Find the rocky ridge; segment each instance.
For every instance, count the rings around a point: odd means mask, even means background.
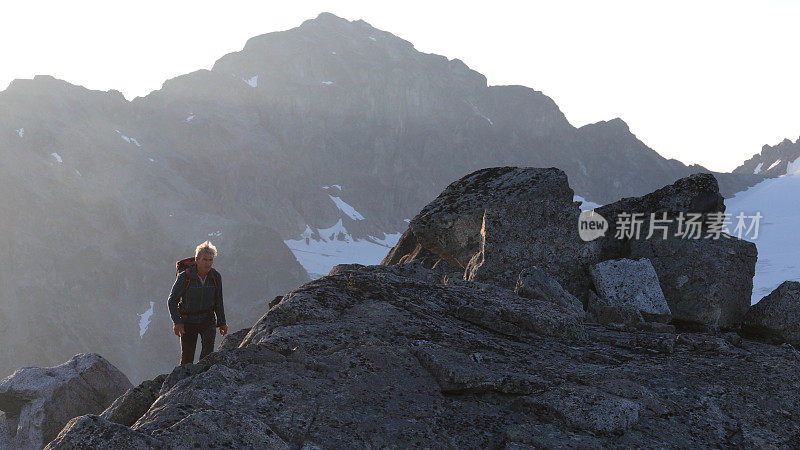
[[[275,300],[268,312],[249,329],[228,336],[220,349],[195,365],[180,366],[167,375],[129,391],[102,414],[76,417],[47,448],[93,447],[160,448],[206,446],[277,448],[360,448],[389,446],[526,448],[689,447],[739,446],[765,448],[790,448],[800,440],[800,397],[793,381],[800,366],[800,354],[792,348],[743,339],[735,332],[715,332],[710,321],[702,333],[653,322],[600,324],[559,281],[546,263],[533,268],[534,259],[493,258],[490,263],[525,268],[510,287],[505,276],[484,282],[469,279],[469,272],[454,270],[461,246],[448,253],[454,262],[444,261],[443,252],[460,243],[475,245],[461,230],[474,231],[474,220],[459,221],[458,211],[439,210],[449,220],[436,220],[433,206],[416,218],[391,257],[404,260],[380,266],[345,265]],[[449,195],[465,184],[477,188],[460,193],[463,204],[492,197],[484,188],[513,175],[541,179],[543,186],[530,185],[532,192],[546,192],[560,185],[560,174],[549,169],[501,169],[485,169],[482,184],[474,185],[476,173],[444,192]],[[690,205],[693,210],[719,210],[715,202],[698,206],[696,194],[713,199],[714,184],[704,176],[679,182],[660,193],[661,199],[650,204]],[[625,247],[600,240],[584,243],[597,260],[626,251]],[[426,237],[440,232],[436,253],[414,238],[421,223],[431,224]],[[561,198],[531,198],[534,211],[559,211]],[[598,296],[587,271],[588,283],[571,283],[571,290],[586,288],[585,297]],[[519,256],[520,249],[494,245],[497,251]],[[477,251],[488,251],[479,230]],[[543,213],[542,220],[562,217]],[[464,213],[474,219],[471,208]]]
[[[754,174],[761,175],[772,178],[791,173],[795,173],[800,170],[800,166],[794,164],[800,156],[800,139],[793,142],[789,139],[785,139],[774,146],[766,145],[763,146],[761,152],[756,154],[731,172],[735,174]]]

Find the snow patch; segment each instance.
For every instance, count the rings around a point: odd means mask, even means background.
[[[753,173],[756,174],[760,173],[761,170],[763,166],[763,162],[760,162],[755,168]]]
[[[122,134],[120,131],[115,129],[115,132],[119,134],[122,139],[129,143],[132,143],[138,147],[142,147],[141,146],[137,140],[135,139]]]
[[[735,227],[737,222],[736,216],[741,212],[746,216],[753,216],[759,211],[763,217],[760,222],[757,239],[753,240],[757,247],[758,255],[753,282],[752,305],[770,293],[784,281],[800,279],[800,266],[797,256],[800,245],[800,235],[797,231],[800,227],[800,203],[786,200],[800,197],[800,174],[789,174],[786,176],[767,179],[725,200],[726,212],[732,215],[730,228]],[[749,225],[752,220],[746,219],[745,223]],[[752,234],[743,234],[747,239]]]
[[[150,162],[154,162],[156,161],[152,158],[148,158],[148,159]]]
[[[193,114],[191,114],[183,121],[187,122],[187,123],[192,121],[193,119],[194,121],[195,115]]]
[[[19,137],[22,138],[24,137],[24,128],[20,128],[20,129],[15,130],[18,134]]]
[[[56,159],[58,163],[63,163],[62,157],[57,153],[53,152],[55,153],[51,153],[51,157],[52,156]]]
[[[604,206],[593,202],[591,202],[586,200],[582,197],[578,195],[574,195],[573,200],[574,201],[581,202],[580,208],[582,211],[593,210],[602,206]]]
[[[780,161],[782,160],[777,160],[767,168],[767,172],[768,171],[775,167],[782,162]]]
[[[221,230],[218,230],[214,232],[208,234],[209,237],[216,237],[221,236],[222,233]]]
[[[141,314],[136,314],[139,316],[140,340],[144,336],[149,326],[154,310],[154,306],[155,302],[151,301],[150,305],[148,310]]]
[[[76,174],[80,177],[82,177],[82,176],[81,172],[77,169],[74,169]]]
[[[407,219],[403,219],[406,223],[410,223],[411,219],[405,218]]]
[[[397,243],[401,237],[401,233],[388,234],[382,239],[372,236],[365,239],[355,239],[347,231],[340,218],[336,224],[328,228],[316,229],[321,239],[313,239],[314,232],[310,226],[306,225],[306,228],[297,239],[284,240],[298,261],[306,270],[313,279],[327,275],[335,265],[342,264],[357,263],[367,265],[374,265],[379,263]]]
[[[800,158],[796,158],[796,159],[788,163],[786,173],[788,175],[800,174]]]
[[[338,54],[334,51],[331,51],[332,56],[333,55],[334,55]]]
[[[479,109],[477,107],[473,102],[469,100],[465,100],[472,108],[473,112],[484,119],[488,122],[490,126],[493,126],[493,121],[489,118],[481,113]]]
[[[340,198],[329,195],[331,199],[341,211],[354,220],[364,220],[364,217],[350,205],[345,202]]]
[[[322,84],[327,85],[331,85],[335,82],[331,81],[322,81]]]
[[[376,38],[372,36],[369,36],[368,38],[373,41],[376,41]]]
[[[248,79],[242,78],[243,81],[249,85],[254,88],[256,88],[258,84],[258,77],[257,75]]]

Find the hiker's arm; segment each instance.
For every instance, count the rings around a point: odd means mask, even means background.
[[[178,311],[178,303],[186,285],[186,275],[184,271],[177,277],[167,301],[170,315],[174,324],[182,324],[183,320]]]
[[[217,271],[218,277],[218,295],[217,302],[215,306],[215,312],[217,320],[217,327],[226,326],[226,322],[225,318],[223,298],[223,293],[221,276]]]

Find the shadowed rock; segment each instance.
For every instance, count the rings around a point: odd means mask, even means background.
[[[514,291],[519,295],[523,297],[551,302],[575,311],[582,315],[584,312],[581,302],[574,296],[568,292],[554,279],[547,272],[535,266],[524,270],[520,274]]]
[[[136,450],[165,449],[170,448],[163,442],[145,434],[132,430],[127,427],[95,415],[84,415],[70,420],[64,428],[53,441],[44,448],[50,450],[65,449],[129,449]]]
[[[104,409],[116,398],[132,386],[126,376],[98,354],[79,354],[60,366],[45,368],[28,367],[20,369],[0,382],[0,410],[4,411],[4,416],[0,417],[0,442],[9,447],[22,448],[40,448],[53,439],[67,422],[74,417],[89,413],[98,413]]]
[[[673,320],[686,323],[699,325],[715,329],[719,328],[730,329],[739,327],[750,304],[757,253],[756,244],[723,234],[719,239],[682,239],[678,238],[638,240],[631,241],[630,258],[648,258],[652,263],[671,311]]]
[[[451,184],[411,220],[408,230],[382,264],[389,265],[421,258],[414,254],[429,252],[463,269],[480,249],[481,241],[480,236],[486,208],[500,206],[519,201],[528,201],[544,203],[565,202],[572,206],[573,191],[569,187],[566,176],[563,171],[553,168],[548,169],[505,167],[497,167],[474,172]]]
[[[751,335],[759,336],[777,343],[787,342],[796,347],[800,347],[800,283],[796,281],[784,281],[780,286],[749,309],[745,316],[743,326],[744,331]]]
[[[100,415],[103,419],[126,426],[130,426],[134,423],[147,411],[158,396],[166,375],[162,374],[152,380],[145,381],[139,385],[128,390],[123,395],[119,397],[104,411]]]
[[[738,328],[749,305],[757,255],[756,244],[711,231],[709,224],[719,220],[713,215],[724,213],[725,207],[715,177],[702,173],[689,176],[642,197],[625,199],[596,209],[610,224],[609,234],[598,241],[602,248],[603,259],[646,258],[651,261],[674,320],[684,324],[712,328]],[[641,232],[640,236],[616,238],[622,213],[642,215]],[[679,235],[678,220],[681,216],[687,219],[690,214],[699,214],[703,225],[697,233],[689,233],[685,238]],[[666,222],[652,222],[653,234],[650,238],[651,215]],[[664,224],[666,232],[656,227]]]

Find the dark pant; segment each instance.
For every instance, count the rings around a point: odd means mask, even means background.
[[[215,335],[216,328],[214,322],[208,322],[200,324],[185,323],[184,328],[185,332],[180,339],[181,347],[181,358],[180,365],[194,363],[194,358],[198,334],[201,338],[201,352],[198,360],[202,359],[213,351],[214,347]]]

